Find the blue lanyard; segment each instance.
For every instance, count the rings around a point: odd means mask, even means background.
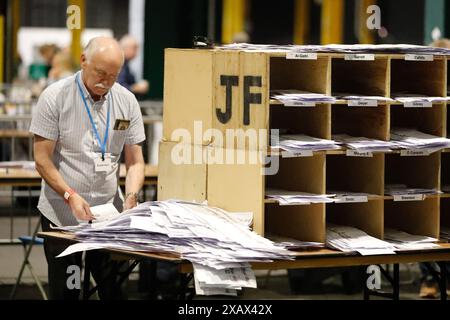
[[[106,145],[109,131],[110,115],[110,100],[109,98],[108,101],[108,105],[107,118],[105,134],[104,139],[102,144],[101,139],[97,129],[94,122],[88,105],[83,93],[79,80],[79,75],[77,75],[76,80],[80,93],[82,99],[84,103],[85,108],[87,112],[92,126],[98,142],[100,146],[102,154],[102,159],[104,162],[105,156],[104,158],[106,151]],[[110,93],[110,99],[112,96]]]

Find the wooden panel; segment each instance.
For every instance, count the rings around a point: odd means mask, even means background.
[[[450,198],[440,199],[440,224],[445,227],[450,228]]]
[[[319,105],[313,108],[305,107],[292,107],[272,106],[270,110],[270,129],[280,129],[280,133],[286,132],[291,133],[300,133],[309,135],[315,137],[326,139],[331,139],[331,106],[328,104],[324,105]]]
[[[327,190],[342,191],[364,192],[372,194],[383,195],[384,193],[384,154],[374,154],[372,158],[354,157],[349,157],[342,155],[327,155],[327,169],[326,173],[327,183]]]
[[[384,58],[378,58],[373,61],[345,61],[344,59],[336,58],[332,58],[332,93],[348,93],[368,95],[386,96],[387,92],[388,59]]]
[[[369,138],[384,140],[388,140],[389,138],[387,134],[389,127],[388,116],[389,118],[389,106],[381,105],[377,107],[349,107],[346,105],[333,105],[331,110],[332,112],[332,134],[345,133],[354,136],[363,136]]]
[[[391,95],[400,92],[407,92],[432,96],[446,96],[446,71],[444,59],[436,59],[433,61],[408,61],[397,59],[393,59],[391,62]]]
[[[437,238],[439,237],[439,216],[440,198],[431,198],[423,201],[397,202],[390,200],[385,201],[385,227],[399,229],[407,232],[413,234],[430,236]]]
[[[200,121],[204,131],[211,127],[211,109],[213,88],[211,80],[212,78],[212,52],[208,50],[191,50],[165,49],[164,99],[163,128],[163,136],[164,140],[169,141],[175,140],[172,136],[173,131],[181,128],[185,128],[191,133],[191,137],[194,137],[194,121]],[[202,144],[207,144],[209,141],[203,141]],[[190,141],[182,141],[186,144]]]
[[[336,224],[354,227],[362,230],[372,236],[382,239],[384,235],[384,219],[383,214],[384,200],[371,200],[365,203],[355,203],[327,204],[326,211],[326,221]]]
[[[286,158],[280,158],[280,167],[277,175],[267,176],[267,187],[288,190],[321,194],[325,193],[325,155],[315,155],[312,157]]]
[[[248,160],[243,164],[237,164],[237,153],[235,152],[233,157],[229,157],[235,163],[219,164],[208,164],[207,191],[208,204],[222,208],[229,211],[253,212],[253,230],[260,235],[264,235],[264,183],[263,166],[259,163],[252,163]],[[226,150],[215,147],[209,147],[214,152],[233,152],[233,150]],[[247,152],[247,156],[253,158],[259,156],[256,151]]]
[[[408,157],[402,157],[397,154],[386,155],[386,165],[385,180],[386,184],[405,184],[409,187],[436,188],[440,187],[440,152],[436,152],[428,156]]]
[[[276,204],[266,204],[266,227],[267,233],[283,236],[285,236],[304,241],[308,241],[325,242],[325,204],[317,204],[301,206],[280,206]]]
[[[203,202],[206,198],[207,167],[206,162],[202,162],[201,156],[205,149],[203,146],[185,145],[169,142],[161,142],[159,152],[158,200],[175,199],[179,199],[191,201]],[[186,161],[192,164],[176,164],[178,160],[174,163],[174,157],[186,154]],[[180,151],[182,147],[186,148],[184,153]]]
[[[330,81],[330,57],[320,57],[316,60],[289,60],[283,57],[272,57],[270,60],[270,90],[293,89],[318,93],[329,93],[331,84]]]
[[[426,133],[438,136],[446,136],[446,128],[445,124],[446,118],[446,106],[441,104],[442,105],[434,105],[430,108],[405,108],[402,106],[391,106],[391,123],[392,127],[402,127],[413,128]]]

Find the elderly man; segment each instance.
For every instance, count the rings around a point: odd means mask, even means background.
[[[86,47],[81,57],[81,71],[72,76],[59,81],[51,85],[42,93],[36,106],[30,129],[34,136],[34,151],[36,168],[44,180],[39,201],[38,208],[42,214],[42,230],[50,231],[50,225],[65,226],[95,219],[89,207],[112,202],[119,210],[135,207],[137,203],[137,195],[143,184],[144,174],[144,163],[141,144],[145,139],[143,123],[139,105],[133,94],[115,82],[124,61],[123,53],[118,43],[112,38],[99,37],[91,40]],[[64,258],[54,258],[67,247],[51,240],[46,240],[44,247],[48,265],[50,297],[54,299],[77,299],[79,295],[79,288],[68,285],[68,277],[72,275],[74,265],[81,266],[81,254],[74,254]],[[120,292],[114,289],[115,273],[116,267],[107,254],[93,251],[86,254],[86,262],[90,263],[93,275],[99,287],[99,296],[103,299],[121,298]],[[120,158],[123,150],[127,170],[124,201],[120,199],[118,185]]]

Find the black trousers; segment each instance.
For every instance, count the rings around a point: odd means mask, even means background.
[[[74,266],[78,266],[78,270],[82,270],[82,252],[59,258],[55,258],[70,245],[54,239],[44,239],[44,249],[48,266],[49,297],[53,300],[78,300],[80,297],[80,288],[73,284],[74,271]],[[111,260],[110,254],[96,250],[86,252],[85,263],[87,264],[98,287],[98,294],[100,299],[105,300],[124,299],[123,289],[116,285],[117,275],[119,268],[119,262]],[[50,227],[51,223],[48,219],[43,216],[41,224],[43,232],[52,231]],[[81,278],[78,283],[82,284]]]

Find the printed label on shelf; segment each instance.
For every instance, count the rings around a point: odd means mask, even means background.
[[[421,201],[425,199],[425,195],[423,194],[413,194],[411,195],[393,195],[394,201]]]
[[[432,61],[434,60],[434,56],[433,55],[429,55],[411,54],[406,54],[405,56],[405,60],[410,61]]]
[[[349,148],[346,152],[347,157],[348,156],[357,157],[373,157],[373,153],[369,151],[362,152],[350,149]]]
[[[414,101],[410,102],[405,102],[404,105],[405,108],[428,108],[432,107],[432,103],[429,101]]]
[[[344,57],[345,60],[354,61],[371,61],[375,60],[375,55],[373,54],[345,54]]]
[[[291,51],[293,52],[288,52],[286,55],[286,59],[293,59],[310,60],[317,60],[317,53],[296,52]]]
[[[368,197],[366,196],[345,196],[343,197],[336,197],[336,203],[355,203],[368,202]]]
[[[430,150],[415,150],[412,149],[408,150],[401,150],[400,152],[400,156],[427,156],[431,154]]]
[[[360,100],[348,100],[348,106],[353,107],[377,107],[378,105],[378,101],[376,100],[362,99],[358,99]]]
[[[285,103],[284,101],[284,106],[289,107],[314,107],[317,105],[313,102],[309,102],[293,101],[286,101]]]
[[[305,157],[312,157],[313,155],[313,151],[311,150],[305,150],[301,151],[294,152],[286,151],[282,151],[281,154],[282,158],[286,158]]]

